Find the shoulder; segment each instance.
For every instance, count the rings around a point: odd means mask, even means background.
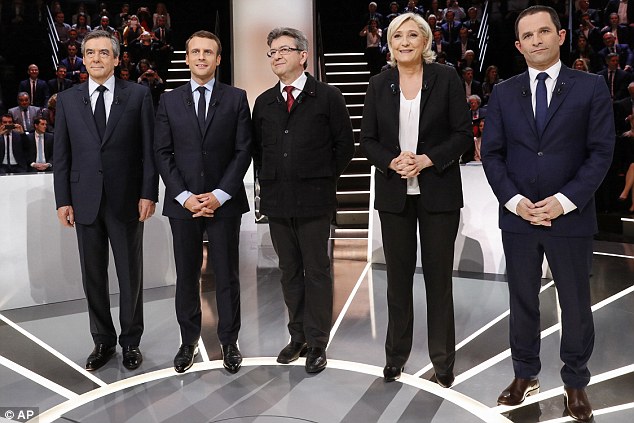
[[[238,97],[246,96],[246,92],[244,89],[230,85],[218,82],[216,83],[216,88],[213,89],[220,89],[222,90],[224,94],[222,95],[230,95]]]
[[[260,94],[256,99],[256,104],[265,104],[275,100],[279,92],[278,89],[278,84],[276,84],[276,85],[268,89]]]

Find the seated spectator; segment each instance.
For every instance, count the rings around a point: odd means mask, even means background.
[[[439,7],[439,0],[432,0],[430,4],[430,7],[425,14],[426,17],[429,17],[429,15],[435,15],[438,22],[439,23],[443,21],[444,19],[444,13],[443,9]]]
[[[155,66],[160,47],[160,43],[154,39],[152,33],[146,31],[141,34],[140,39],[136,40],[130,44],[129,49],[133,60],[138,62],[143,59],[148,60],[154,68]]]
[[[42,118],[46,119],[47,123],[47,127],[46,128],[47,132],[54,133],[56,105],[57,94],[53,94],[49,99],[47,106],[47,108],[42,109],[40,112]]]
[[[453,47],[453,60],[457,63],[464,58],[466,51],[471,50],[477,55],[479,50],[477,41],[470,37],[468,28],[462,26],[459,31],[459,39],[454,42]]]
[[[428,15],[426,19],[428,23],[433,34],[434,31],[441,31],[441,35],[442,33],[442,29],[438,24],[438,23],[436,15],[431,14],[429,15]]]
[[[152,69],[149,69],[139,77],[138,82],[139,83],[150,88],[151,93],[155,109],[156,110],[158,106],[161,94],[165,91],[166,86],[164,82],[158,74]]]
[[[29,172],[37,172],[52,171],[53,155],[53,134],[47,131],[47,119],[40,117],[34,119],[34,132],[22,135],[22,141],[26,151],[26,161]]]
[[[627,88],[632,79],[632,74],[623,70],[619,69],[619,58],[617,53],[609,53],[605,59],[607,67],[598,73],[599,75],[603,76],[611,95],[613,101],[625,98],[628,96]]]
[[[67,57],[59,63],[67,68],[67,77],[72,80],[76,83],[79,79],[79,75],[81,72],[86,70],[83,63],[83,59],[77,56],[78,48],[74,45],[69,45],[67,51]]]
[[[119,75],[118,76],[120,79],[128,81],[131,80],[131,77],[129,69],[125,68],[121,68],[119,71]]]
[[[570,57],[572,61],[579,59],[584,59],[588,64],[590,72],[595,73],[601,70],[604,66],[600,57],[588,43],[586,36],[582,34],[578,36],[576,43],[576,48],[571,52]]]
[[[87,82],[89,78],[89,75],[87,71],[85,70],[84,70],[79,73],[79,77],[77,82],[74,84],[77,85]]]
[[[573,27],[578,27],[581,23],[582,15],[587,14],[595,27],[602,24],[601,23],[599,12],[595,9],[590,8],[590,0],[578,0],[578,7],[574,14],[573,21]]]
[[[604,23],[607,25],[609,20],[609,16],[613,13],[617,13],[619,17],[619,23],[624,25],[628,25],[634,22],[634,8],[627,1],[615,0],[609,0],[604,10],[603,16],[605,21]],[[621,7],[624,5],[626,7]]]
[[[475,7],[470,7],[467,11],[467,17],[463,23],[462,22],[463,26],[470,30],[469,34],[472,38],[477,39],[480,30],[481,22],[478,18],[478,9]]]
[[[418,1],[416,0],[410,0],[407,2],[407,6],[403,9],[403,13],[414,13],[419,15],[424,16],[424,10],[422,6],[418,6]]]
[[[0,174],[19,173],[26,172],[27,168],[26,163],[26,157],[24,145],[20,136],[25,132],[21,124],[15,122],[11,114],[6,114],[1,117],[0,134],[2,137],[2,142],[0,142]]]
[[[463,81],[463,85],[467,99],[473,95],[477,96],[481,103],[482,92],[481,83],[474,79],[474,70],[470,67],[465,67],[461,70]]]
[[[368,12],[364,13],[360,21],[364,23],[368,23],[372,19],[377,20],[378,24],[378,28],[383,28],[385,25],[384,18],[382,14],[377,12],[377,3],[373,1],[368,4]]]
[[[456,41],[459,37],[459,31],[462,26],[460,22],[455,19],[455,12],[452,10],[445,10],[445,22],[441,26],[443,33],[443,39],[449,43],[450,45]]]
[[[634,114],[634,82],[630,82],[627,88],[628,92],[628,97],[615,101],[613,105],[616,134],[622,134],[630,129],[630,116]]]
[[[59,51],[61,59],[68,57],[68,46],[73,45],[76,47],[77,57],[82,57],[81,50],[81,43],[78,39],[78,32],[76,28],[71,28],[68,32],[68,37],[67,41],[63,43],[59,43]]]
[[[167,20],[165,16],[159,16],[157,21],[158,25],[154,31],[153,37],[158,43],[159,48],[156,57],[156,67],[158,72],[166,75],[170,64],[173,51],[172,30],[166,27]]]
[[[451,11],[452,13],[453,11],[456,21],[461,21],[465,19],[467,15],[462,7],[460,7],[457,0],[447,0],[447,7],[444,11],[445,15],[445,19],[447,19],[447,12]]]
[[[116,29],[122,33],[129,19],[129,3],[123,3],[119,12],[115,15],[112,20],[112,26]]]
[[[87,24],[87,16],[84,14],[79,14],[78,17],[77,23],[72,26],[72,28],[77,30],[77,39],[81,42],[87,34],[91,31],[91,27]]]
[[[601,33],[611,32],[615,37],[615,44],[627,44],[632,47],[633,38],[631,35],[631,30],[629,26],[619,23],[619,18],[618,13],[612,13],[609,17],[608,25],[605,26],[601,29]]]
[[[466,98],[470,109],[472,119],[472,123],[474,134],[476,134],[476,129],[478,126],[480,120],[486,116],[486,108],[482,107],[481,109],[482,99],[477,95],[473,94]]]
[[[605,61],[609,53],[617,54],[619,59],[619,68],[626,71],[632,71],[632,66],[634,62],[634,55],[627,44],[615,44],[616,37],[610,32],[608,32],[603,35],[604,48],[598,52],[599,56]]]
[[[20,82],[19,84],[18,91],[29,93],[29,97],[31,100],[31,104],[38,107],[38,108],[45,107],[47,101],[50,96],[49,89],[46,81],[39,79],[39,67],[34,64],[28,65],[28,74],[29,78]]]
[[[590,46],[597,51],[601,50],[604,46],[601,32],[599,28],[595,26],[590,19],[589,15],[586,13],[581,16],[581,22],[578,28],[573,33],[573,40],[577,39],[580,36],[585,36]]]
[[[64,21],[65,16],[63,12],[59,11],[54,14],[54,26],[58,34],[59,42],[64,43],[68,40],[68,30],[72,27]]]
[[[444,52],[446,56],[451,47],[449,43],[443,39],[443,32],[440,30],[436,30],[432,33],[433,37],[432,43],[431,50],[435,52],[437,56],[440,52]]]
[[[106,16],[111,16],[110,12],[108,11],[107,6],[105,2],[100,2],[96,9],[96,13],[92,16],[92,20],[95,24],[99,22],[101,17],[105,15]]]
[[[86,18],[86,25],[90,26],[91,24],[91,18],[88,14],[88,12],[85,4],[83,1],[78,4],[76,13],[72,15],[71,20],[71,24],[73,25],[77,24],[79,19],[78,18],[80,14],[83,14]]]
[[[114,35],[121,43],[121,36],[117,30],[114,27],[110,26],[110,20],[108,16],[105,15],[101,17],[100,21],[100,25],[94,28],[93,30],[102,30]]]
[[[67,68],[61,64],[57,66],[56,73],[56,78],[50,79],[47,83],[50,94],[55,94],[69,88],[73,86],[73,81],[67,78],[66,79],[67,72]]]
[[[371,19],[365,27],[360,31],[359,36],[364,37],[366,41],[365,56],[370,74],[372,76],[379,73],[384,63],[382,63],[383,59],[381,52],[381,43],[382,31],[380,28],[378,19]]]
[[[390,13],[386,16],[386,20],[385,25],[388,26],[391,21],[395,18],[400,15],[398,2],[392,1],[389,6],[389,9]],[[388,32],[385,29],[384,32]]]
[[[143,27],[139,24],[139,18],[135,15],[130,15],[128,23],[123,30],[122,37],[122,41],[124,46],[128,46],[135,40],[137,40],[144,31]]]
[[[159,17],[163,16],[165,19],[164,28],[171,29],[171,18],[166,6],[164,2],[158,2],[156,5],[155,12],[153,15],[153,29],[160,27],[159,21]]]
[[[474,142],[466,152],[462,154],[460,161],[463,164],[471,162],[481,162],[481,150],[482,134],[483,134],[485,118],[481,118],[478,122],[474,134]]]
[[[391,54],[389,50],[388,49],[385,56],[386,64],[382,66],[381,71],[382,72],[388,70],[392,68],[391,61]]]
[[[115,68],[115,72],[119,75],[123,69],[127,69],[131,80],[136,80],[138,76],[135,62],[132,62],[130,52],[124,50],[121,54],[119,65]]]
[[[455,64],[451,63],[452,62],[447,61],[447,53],[444,51],[442,51],[436,54],[436,62],[442,64],[449,66],[455,69]]]
[[[482,83],[482,93],[483,95],[482,100],[482,104],[486,105],[491,94],[494,86],[503,80],[499,78],[498,70],[497,66],[491,65],[486,69],[484,79]]]
[[[480,68],[480,64],[479,60],[477,60],[475,52],[472,50],[466,50],[464,57],[458,64],[458,70],[462,73],[463,69],[468,67],[472,69],[473,73],[474,79],[479,80],[481,79]]]
[[[587,59],[578,58],[573,61],[571,68],[578,70],[585,72],[589,72],[588,61]]]
[[[143,59],[138,62],[138,63],[136,67],[136,74],[138,75],[142,75],[146,72],[151,69],[151,64],[147,59]],[[140,79],[137,79],[137,82],[140,82]]]
[[[30,97],[28,92],[19,92],[17,96],[18,106],[9,109],[8,113],[12,115],[14,123],[19,124],[25,132],[32,132],[34,128],[33,121],[40,113],[40,108],[35,106],[30,105]]]

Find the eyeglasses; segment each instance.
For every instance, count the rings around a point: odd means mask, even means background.
[[[293,51],[303,51],[302,49],[289,47],[290,46],[283,46],[278,49],[271,49],[266,53],[269,58],[275,56],[278,51],[280,55],[284,56],[288,55]]]

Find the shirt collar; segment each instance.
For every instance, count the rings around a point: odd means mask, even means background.
[[[544,71],[548,74],[551,80],[556,80],[560,72],[562,66],[561,61],[557,61],[556,63]],[[536,80],[538,74],[542,72],[542,71],[529,67],[528,69],[530,81],[533,82]]]
[[[109,79],[105,81],[103,85],[106,87],[109,92],[114,93],[115,83],[115,78],[113,74]],[[94,92],[100,85],[89,77],[88,81],[88,85],[89,91],[91,97]]]
[[[302,73],[293,83],[289,84],[298,90],[303,91],[305,85],[307,80],[307,76],[303,71]],[[280,81],[280,92],[283,92],[286,85]]]
[[[214,91],[213,90],[215,83],[215,78],[213,78],[205,84],[203,86],[207,88],[210,92],[210,93]],[[200,85],[192,79],[191,81],[190,79],[190,87],[192,94],[200,87]]]

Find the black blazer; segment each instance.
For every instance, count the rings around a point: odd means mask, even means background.
[[[425,169],[418,176],[423,203],[428,211],[433,212],[451,211],[461,208],[463,204],[459,159],[473,142],[472,123],[461,80],[453,68],[436,63],[424,64],[424,80],[421,95],[419,131],[419,139],[416,154],[427,154],[435,165]],[[361,130],[361,146],[370,162],[376,167],[375,178],[376,197],[374,206],[377,210],[398,213],[404,209],[407,193],[406,180],[388,167],[391,161],[401,153],[399,142],[399,105],[400,97],[398,68],[393,68],[371,78],[366,95]]]
[[[58,90],[58,80],[57,78],[53,78],[48,81],[47,84],[48,85],[50,94],[52,95],[56,93],[60,92],[72,87],[74,84],[72,80],[66,78],[62,80],[61,85],[61,90]]]
[[[31,99],[31,104],[39,108],[47,106],[47,101],[50,96],[48,84],[44,80],[38,79],[36,81],[36,87],[35,98]],[[31,92],[31,78],[24,80],[19,83],[19,92],[27,92],[30,96]]]
[[[336,181],[355,154],[352,127],[343,96],[337,88],[315,80],[311,75],[307,74],[308,78],[303,90],[297,97],[289,114],[278,84],[261,94],[255,102],[253,117],[255,149],[254,154],[254,163],[260,186],[260,212],[269,216],[280,217],[303,217],[318,216],[333,211],[336,207]]]
[[[100,208],[102,193],[106,198],[114,216],[123,222],[139,218],[138,203],[141,198],[156,202],[158,198],[158,174],[155,168],[152,145],[154,113],[149,88],[116,78],[114,96],[103,140],[99,136],[90,102],[87,82],[75,86],[58,94],[57,101],[54,140],[54,188],[57,208],[68,205],[73,206],[76,221],[81,224],[91,224],[95,219]]]
[[[180,205],[175,198],[184,191],[200,194],[220,189],[233,197],[215,211],[215,216],[239,216],[248,211],[249,207],[243,180],[251,161],[251,148],[252,142],[250,112],[245,91],[215,81],[207,115],[205,131],[201,135],[189,82],[161,96],[156,118],[154,147],[158,169],[166,187],[163,215],[179,219],[192,219],[192,213]]]
[[[12,146],[13,154],[18,166],[22,167],[22,171],[26,171],[27,169],[26,148],[22,137],[20,133],[15,131],[11,131],[12,141]],[[0,163],[3,162],[6,155],[4,135],[0,135]]]
[[[37,147],[35,139],[35,132],[22,135],[22,141],[25,147],[26,161],[27,168],[29,172],[38,172],[35,168],[31,167],[31,163],[35,162],[37,158]],[[52,133],[46,132],[44,135],[44,152],[46,161],[52,165],[54,161],[54,137]],[[52,167],[47,170],[52,170]]]

